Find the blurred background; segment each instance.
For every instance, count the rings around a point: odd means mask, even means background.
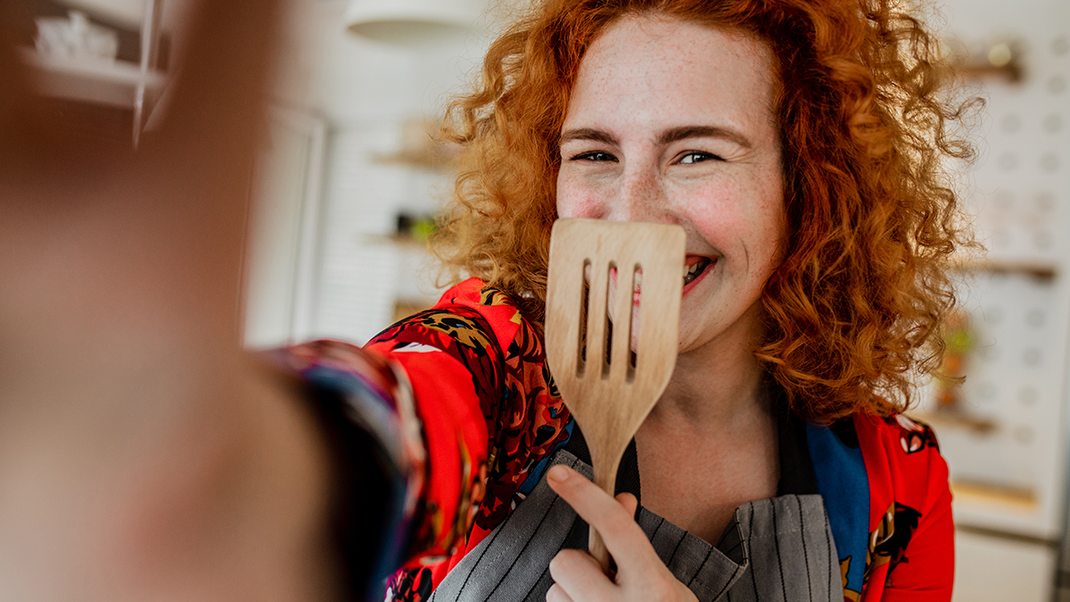
[[[935,425],[952,474],[957,531],[956,601],[1070,602],[1070,539],[1067,535],[1068,438],[1070,305],[1070,4],[1064,0],[947,0],[926,13],[968,94],[986,99],[986,106],[971,114],[969,132],[981,155],[974,164],[953,166],[987,254],[962,258],[956,275],[963,307],[946,335],[950,352],[942,372],[949,377],[923,384],[917,416]],[[493,32],[524,0],[306,0],[291,9],[282,49],[283,63],[274,93],[267,146],[260,162],[251,213],[246,276],[246,341],[252,348],[326,336],[363,342],[396,319],[432,304],[439,293],[434,265],[423,245],[441,201],[451,190],[451,150],[430,139],[448,96],[475,75]],[[23,57],[38,68],[41,86],[58,119],[102,128],[86,134],[128,137],[133,145],[166,113],[169,76],[176,70],[188,0],[26,0],[35,19],[24,24]]]

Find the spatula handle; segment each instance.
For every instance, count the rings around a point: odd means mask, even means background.
[[[603,462],[598,462],[594,455],[602,455],[592,449],[592,456],[594,473],[594,483],[604,491],[613,497],[615,490],[616,477],[623,452],[623,447],[618,453],[610,454],[604,466],[600,468]],[[610,563],[610,554],[601,536],[594,527],[590,525],[589,532],[589,552],[599,564],[603,572],[609,575]]]
[[[610,554],[597,530],[593,526],[589,526],[589,552],[598,563],[604,573],[608,575],[610,567]]]

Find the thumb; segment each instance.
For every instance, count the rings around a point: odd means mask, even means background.
[[[635,517],[638,507],[638,501],[634,495],[630,493],[620,493],[615,496],[617,501],[628,510],[629,514]]]

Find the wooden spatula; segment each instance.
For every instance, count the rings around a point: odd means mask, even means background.
[[[613,496],[618,467],[624,451],[668,384],[676,361],[685,245],[684,229],[673,225],[581,219],[559,219],[553,227],[549,263],[546,324],[546,351],[551,371],[565,402],[584,434],[591,456],[596,484]],[[589,550],[606,571],[610,557],[595,529],[591,528]],[[633,320],[633,306],[638,301],[638,318]],[[632,347],[637,321],[638,337]]]

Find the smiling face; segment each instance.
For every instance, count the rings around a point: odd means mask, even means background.
[[[561,164],[557,186],[558,216],[680,224],[687,233],[687,269],[681,309],[680,353],[699,350],[713,343],[749,346],[761,329],[760,293],[780,257],[784,225],[780,148],[772,107],[773,88],[772,53],[765,43],[737,32],[668,18],[629,15],[609,27],[591,46],[582,61],[561,133]]]

